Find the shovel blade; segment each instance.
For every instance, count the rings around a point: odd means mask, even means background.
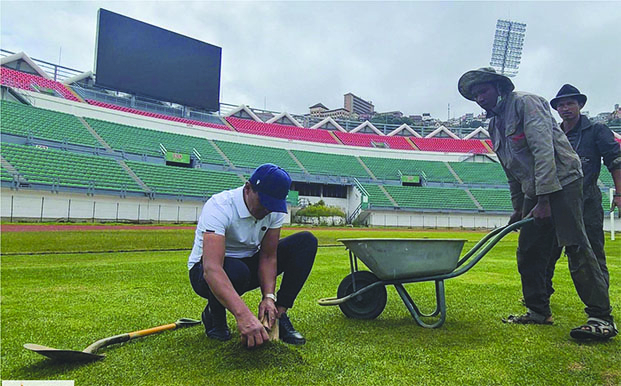
[[[79,362],[86,362],[98,360],[104,358],[104,355],[72,350],[62,350],[44,346],[35,344],[25,344],[24,348],[57,361],[70,363]]]

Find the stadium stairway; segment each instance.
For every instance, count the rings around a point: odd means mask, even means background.
[[[459,183],[459,184],[463,184],[463,182],[461,178],[459,176],[451,166],[448,162],[444,162],[445,166],[447,167],[450,172],[455,178]]]
[[[337,143],[342,145],[343,143],[339,137],[332,131],[328,131],[329,133],[334,139]]]
[[[306,169],[304,166],[292,152],[288,149],[286,149],[286,150],[289,155],[304,173],[305,174],[310,175],[310,173]]]
[[[109,152],[113,152],[112,148],[110,146],[86,121],[83,117],[77,117],[78,119],[85,127],[96,140]]]
[[[13,180],[18,180],[16,181],[20,184],[26,184],[27,182],[19,173],[19,171],[8,161],[1,155],[0,156],[0,165],[12,176]]]
[[[466,193],[472,200],[478,208],[479,210],[483,211],[484,209],[483,207],[478,201],[468,188],[466,188],[464,189]]]
[[[153,191],[142,181],[132,169],[128,166],[124,160],[117,160],[117,162],[129,175],[142,189],[150,195],[152,195]]]
[[[356,159],[366,171],[373,180],[377,180],[376,176],[373,173],[361,159],[359,156],[355,156]]]
[[[217,153],[223,158],[228,165],[229,166],[234,168],[235,166],[222,150],[218,146],[213,140],[209,139],[208,140],[208,141],[212,146]]]
[[[385,195],[394,206],[395,207],[399,207],[399,205],[396,201],[382,185],[378,185],[379,188]]]

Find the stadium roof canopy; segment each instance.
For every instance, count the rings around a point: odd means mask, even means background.
[[[422,136],[408,125],[404,123],[403,124],[394,130],[387,134],[387,136],[394,136],[401,132],[405,130],[412,134],[413,136],[418,138],[422,138]]]
[[[20,52],[0,58],[0,65],[5,67],[24,72],[36,75],[48,79],[52,79],[50,75],[49,75],[31,59],[28,55],[23,52]]]

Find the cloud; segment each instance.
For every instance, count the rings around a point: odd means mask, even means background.
[[[149,1],[35,2],[2,0],[1,4],[1,44],[4,49],[25,52],[35,58],[56,63],[62,46],[61,64],[80,70],[91,70],[93,66],[97,9],[101,7],[203,41],[220,46],[223,50],[221,87],[222,101],[302,114],[307,112],[310,105],[320,102],[331,108],[342,107],[344,93],[351,92],[374,103],[377,111],[399,110],[408,115],[429,112],[436,117],[445,118],[450,103],[452,116],[481,111],[475,104],[462,98],[457,91],[457,79],[467,70],[488,65],[496,20],[503,18],[527,23],[527,29],[521,68],[515,80],[517,88],[551,98],[563,83],[576,83],[589,95],[589,109],[593,113],[609,110],[619,101],[618,65],[621,61],[618,39],[621,34],[621,14],[617,11],[618,3],[582,2],[221,2]]]

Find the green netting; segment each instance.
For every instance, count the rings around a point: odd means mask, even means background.
[[[190,195],[207,197],[225,190],[236,188],[243,185],[241,179],[234,173],[221,172],[164,165],[160,165],[133,161],[126,161],[127,164],[148,187],[157,193],[162,193],[180,195]]]
[[[303,172],[299,166],[285,149],[243,144],[214,140],[216,144],[235,166],[244,167],[255,168],[264,163],[272,163],[277,165],[290,172],[301,173]]]
[[[401,180],[401,175],[417,176],[423,176],[427,181],[457,183],[457,181],[443,162],[434,161],[399,159],[371,157],[360,157],[365,164],[378,179],[391,180]]]
[[[292,152],[310,174],[330,175],[337,176],[353,177],[370,178],[370,176],[357,159],[353,156],[334,154],[319,153],[296,150],[292,150]]]
[[[73,153],[66,151],[51,149],[43,149],[32,146],[2,143],[1,154],[24,178],[30,182],[57,184],[63,186],[107,188],[130,191],[143,191],[140,187],[115,160],[105,157]]]
[[[77,118],[73,115],[47,110],[9,101],[3,100],[0,103],[1,128],[3,132],[16,135],[25,136],[31,135],[32,137],[70,143],[90,146],[94,147],[101,146],[98,142]]]

